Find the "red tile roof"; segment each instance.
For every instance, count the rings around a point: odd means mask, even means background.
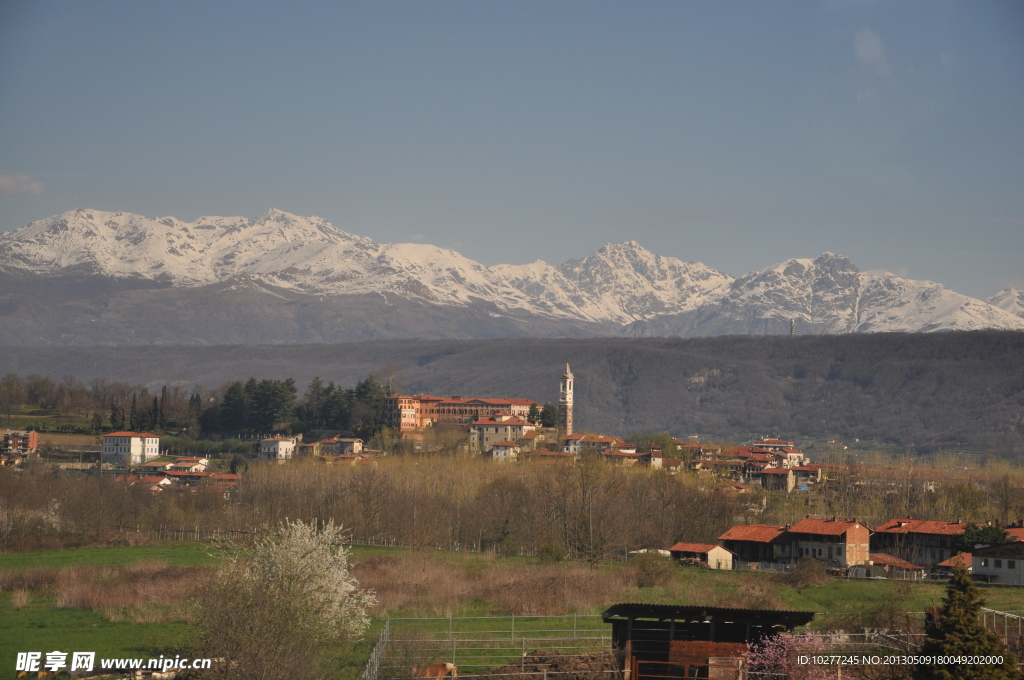
[[[737,540],[769,543],[785,533],[785,527],[769,525],[739,525],[731,528],[719,537],[719,540]]]
[[[857,522],[842,520],[825,520],[806,518],[791,526],[790,531],[794,533],[799,533],[825,535],[840,535],[857,526],[865,526]]]
[[[712,544],[688,543],[679,542],[668,549],[672,552],[682,552],[705,553],[719,546]]]
[[[937,564],[936,566],[952,567],[958,565],[958,564],[967,567],[972,567],[972,553],[965,552],[963,553],[959,553]]]
[[[921,534],[954,535],[963,533],[968,524],[962,521],[952,522],[940,520],[901,519],[897,518],[884,523],[876,528],[875,532],[895,534],[907,534],[912,533]]]
[[[508,414],[501,414],[499,413],[484,419],[478,420],[471,423],[473,425],[486,425],[491,426],[514,425],[527,425],[528,423],[524,420],[516,416],[511,416]],[[504,416],[504,420],[497,420],[496,416]]]
[[[1006,530],[1008,535],[1017,541],[1024,541],[1024,528],[1018,527],[1007,527]]]
[[[763,474],[790,475],[790,469],[771,468],[767,469],[761,470],[761,474]]]
[[[907,569],[923,570],[925,568],[911,563],[889,554],[885,553],[870,553],[870,559],[874,564]]]

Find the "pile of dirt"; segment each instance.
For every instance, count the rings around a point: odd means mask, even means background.
[[[487,674],[504,676],[510,680],[539,680],[546,674],[552,680],[618,680],[619,676],[617,665],[612,654],[559,654],[545,650],[536,650],[525,655],[520,662],[492,670]]]

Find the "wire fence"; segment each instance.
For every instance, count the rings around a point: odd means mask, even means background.
[[[612,652],[610,631],[599,615],[570,615],[566,616],[529,616],[446,618],[414,618],[388,619],[363,674],[363,680],[380,680],[412,676],[412,666],[448,663],[456,665],[460,677],[513,675],[558,676],[569,674],[578,679],[593,674],[605,676],[617,669]],[[573,670],[563,669],[570,659]]]

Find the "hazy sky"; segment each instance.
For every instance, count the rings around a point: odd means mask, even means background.
[[[328,218],[336,227],[383,242],[420,241],[450,247],[486,264],[579,258],[607,243],[635,239],[654,252],[706,263],[736,276],[783,260],[834,251],[851,257],[862,270],[883,268],[985,298],[1006,285],[1024,286],[1024,2],[951,2],[510,2],[138,2],[0,1],[0,230],[78,207],[193,219],[202,215],[258,215],[270,207]]]

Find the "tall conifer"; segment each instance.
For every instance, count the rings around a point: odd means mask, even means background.
[[[980,619],[981,608],[985,603],[980,591],[973,583],[966,567],[956,566],[948,583],[938,626],[930,631],[919,653],[923,656],[991,656],[1002,657],[1004,663],[985,665],[948,664],[930,664],[916,666],[913,672],[913,680],[1019,680],[1020,676],[1014,656],[1006,650],[1005,646],[996,634],[984,627]]]

